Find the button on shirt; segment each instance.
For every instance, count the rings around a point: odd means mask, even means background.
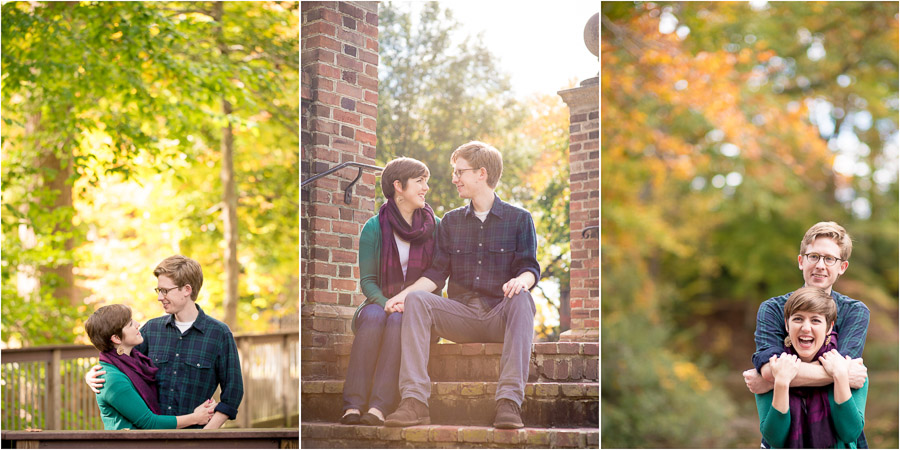
[[[145,341],[135,348],[149,357],[159,370],[157,374],[160,407],[164,415],[182,415],[192,413],[195,408],[213,396],[218,386],[223,390],[215,410],[226,414],[230,419],[234,419],[243,396],[243,385],[239,359],[233,335],[227,325],[206,315],[198,305],[198,316],[191,327],[184,334],[175,326],[174,315],[168,315],[148,320],[140,331]]]
[[[448,212],[442,219],[439,227],[433,265],[422,274],[438,285],[448,278],[448,296],[453,299],[477,295],[491,307],[499,303],[503,296],[502,284],[527,271],[532,273],[536,280],[540,280],[540,267],[536,259],[536,236],[532,215],[527,211],[504,202],[495,194],[490,212],[484,222],[476,217],[472,203]]]

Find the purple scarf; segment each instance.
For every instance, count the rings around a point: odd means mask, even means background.
[[[149,357],[144,355],[135,349],[132,349],[132,355],[118,355],[115,350],[100,353],[100,361],[113,365],[123,372],[130,380],[144,401],[154,414],[160,415],[161,411],[158,402],[158,389],[155,375],[159,369],[155,367]]]
[[[833,385],[818,387],[789,388],[789,404],[791,416],[791,421],[786,448],[833,448],[835,443],[835,433],[830,416],[830,405],[828,392],[833,389]],[[837,347],[837,333],[832,331],[830,342],[822,346],[812,360],[817,361],[820,356]],[[792,347],[785,347],[787,354],[797,354]]]
[[[416,210],[413,214],[411,225],[406,222],[392,197],[379,209],[378,218],[381,229],[382,242],[381,257],[381,270],[382,292],[389,299],[403,290],[406,286],[406,279],[414,283],[431,264],[434,252],[434,240],[433,235],[436,222],[432,208],[426,203],[424,207]],[[410,242],[409,258],[406,277],[404,277],[394,233],[404,240]]]

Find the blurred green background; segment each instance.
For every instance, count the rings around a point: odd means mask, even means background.
[[[796,262],[800,241],[807,228],[819,221],[832,220],[844,225],[855,241],[848,271],[835,285],[836,290],[866,303],[872,313],[864,355],[870,378],[865,431],[871,448],[897,448],[898,442],[898,4],[887,2],[746,2],[603,2],[601,15],[602,371],[601,417],[602,447],[759,447],[760,437],[754,398],[745,387],[740,371],[750,368],[757,306],[765,299],[792,291],[804,283]]]

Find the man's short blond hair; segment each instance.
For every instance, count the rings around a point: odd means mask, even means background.
[[[463,158],[475,169],[485,168],[487,173],[487,183],[492,189],[496,187],[502,173],[503,167],[502,155],[497,149],[490,145],[479,141],[472,141],[458,147],[452,154],[450,160],[451,164],[455,164],[458,158]]]
[[[807,246],[811,245],[818,237],[827,237],[833,239],[840,248],[841,253],[840,258],[845,261],[849,260],[852,250],[852,241],[850,236],[844,228],[837,223],[829,221],[830,222],[820,222],[812,226],[805,234],[800,246],[800,254],[802,255],[806,253]]]
[[[192,301],[196,301],[203,282],[203,274],[200,264],[196,261],[190,258],[180,255],[174,255],[165,259],[154,269],[153,273],[157,278],[162,274],[172,279],[175,284],[179,287],[186,285],[191,285],[192,289],[191,296]]]

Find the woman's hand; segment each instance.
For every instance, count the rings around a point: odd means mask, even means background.
[[[827,373],[834,378],[837,378],[842,376],[848,378],[850,366],[852,359],[848,356],[843,356],[835,349],[834,349],[820,356],[819,360]]]
[[[774,376],[776,385],[782,383],[789,385],[799,372],[800,362],[799,358],[795,355],[791,355],[783,352],[780,356],[773,355],[769,361],[773,376]]]
[[[192,414],[195,424],[202,425],[207,424],[213,415],[215,411],[215,407],[217,403],[212,399],[210,399],[205,402],[197,407]]]
[[[384,308],[385,312],[389,314],[395,312],[403,312],[404,308],[404,304],[405,296],[402,297],[398,294],[387,301]]]
[[[769,363],[770,368],[774,377],[774,390],[773,394],[772,405],[775,409],[784,414],[789,410],[789,394],[790,382],[795,378],[799,371],[801,360],[795,355],[790,355],[786,353],[782,353],[778,358],[774,355],[770,358]]]

